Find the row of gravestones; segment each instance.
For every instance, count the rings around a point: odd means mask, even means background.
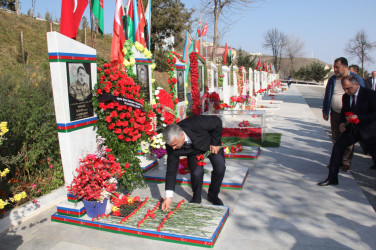
[[[96,50],[83,44],[64,36],[57,32],[47,32],[49,58],[57,127],[65,181],[68,186],[72,182],[74,173],[80,159],[90,153],[94,153],[96,148],[96,133],[92,126],[98,119],[93,110],[91,100],[92,96],[91,92],[97,81]],[[237,82],[238,67],[233,66],[233,80],[230,82],[230,68],[222,66],[223,86],[218,86],[218,68],[212,63],[207,67],[208,85],[204,86],[205,79],[204,64],[198,59],[199,81],[200,96],[204,94],[206,87],[212,92],[218,92],[222,101],[229,103],[231,96],[242,94],[246,95],[267,87],[267,84],[276,79],[276,75],[249,69],[249,75],[243,68],[243,93],[238,93]],[[152,98],[152,74],[151,67],[152,61],[134,48],[133,52],[136,62],[134,70],[141,84],[142,90],[146,95],[145,99],[149,102]],[[186,115],[187,104],[192,105],[191,96],[186,87],[187,75],[186,64],[177,58],[176,67],[178,107],[178,117],[183,120]]]

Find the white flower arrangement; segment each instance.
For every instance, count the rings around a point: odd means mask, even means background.
[[[161,133],[157,134],[157,135],[150,138],[150,145],[151,147],[156,149],[161,148],[165,149],[166,148],[165,146],[165,142],[163,136],[163,135],[164,134]]]

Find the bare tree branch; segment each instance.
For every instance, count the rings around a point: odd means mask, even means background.
[[[356,33],[355,37],[348,42],[345,47],[344,51],[352,57],[356,57],[359,61],[361,64],[361,68],[364,69],[364,62],[370,62],[372,63],[373,61],[369,54],[376,46],[376,43],[368,40],[368,36],[366,32],[363,30],[361,30]],[[364,76],[364,70],[363,72],[363,78]]]
[[[237,12],[241,12],[249,10],[249,5],[256,1],[246,0],[201,0],[203,8],[202,12],[206,14],[209,18],[210,22],[214,23],[213,42],[212,61],[215,62],[216,53],[219,40],[219,21],[223,19],[227,14],[233,14]]]
[[[271,49],[273,57],[273,63],[277,73],[278,72],[279,72],[281,61],[282,55],[287,44],[288,39],[286,35],[282,32],[280,32],[277,28],[273,28],[273,29],[267,31],[267,32],[264,36],[264,42],[263,47],[269,49]]]
[[[293,36],[295,35],[289,35],[288,37],[287,44],[285,48],[285,56],[289,57],[290,61],[290,73],[293,69],[294,58],[302,57],[304,54],[304,42],[298,37]]]

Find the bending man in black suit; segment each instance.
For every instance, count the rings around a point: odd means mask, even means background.
[[[188,165],[191,172],[191,184],[193,192],[193,196],[190,203],[201,203],[201,193],[203,182],[203,178],[204,170],[202,166],[198,166],[196,156],[204,153],[210,150],[212,153],[209,157],[213,167],[211,178],[211,182],[208,193],[208,200],[215,205],[223,205],[222,201],[217,197],[220,191],[220,187],[225,173],[225,160],[223,150],[220,150],[222,133],[222,123],[221,119],[215,116],[193,116],[183,120],[177,124],[170,125],[165,128],[163,132],[164,139],[166,143],[167,155],[167,167],[165,188],[166,190],[166,198],[162,204],[162,208],[165,212],[169,210],[175,188],[176,177],[178,169],[179,160],[180,156],[187,156],[188,160]]]
[[[374,163],[371,167],[372,169],[376,168],[376,107],[376,92],[366,88],[361,87],[354,76],[348,75],[342,79],[341,83],[345,93],[342,98],[342,102],[343,104],[340,116],[340,132],[343,133],[333,146],[331,157],[330,159],[329,172],[328,176],[326,180],[318,183],[319,186],[336,185],[338,184],[338,174],[341,161],[344,152],[347,147],[360,140],[364,143],[371,155]],[[359,123],[355,124],[348,121],[351,119],[358,119]],[[353,115],[346,117],[344,113],[352,111]]]

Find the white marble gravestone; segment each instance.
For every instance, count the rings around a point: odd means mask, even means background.
[[[262,71],[261,72],[261,89],[266,89],[268,84],[268,72]]]
[[[98,119],[93,110],[91,99],[92,97],[91,91],[94,87],[97,81],[96,56],[96,50],[92,48],[65,36],[57,32],[47,32],[47,38],[51,77],[55,110],[55,116],[57,124],[60,149],[64,174],[65,183],[68,185],[72,182],[75,171],[79,164],[79,159],[83,158],[90,153],[95,153],[96,145],[96,132],[92,126]]]
[[[222,95],[221,99],[224,100],[222,101],[228,104],[230,103],[230,99],[232,91],[233,91],[232,88],[229,77],[230,71],[229,67],[225,66],[222,66],[222,74],[224,75],[223,80],[223,88]]]
[[[260,81],[260,71],[256,70],[254,72],[254,93],[260,90],[261,86]]]
[[[209,77],[208,82],[209,92],[217,92],[218,94],[218,69],[216,65],[212,62],[210,62],[208,66],[208,75]]]
[[[254,76],[252,68],[249,68],[248,82],[248,86],[249,92],[248,94],[251,96],[253,96],[254,90],[253,79],[254,81]]]
[[[236,96],[240,94],[238,89],[237,76],[239,68],[237,66],[233,66],[233,76],[232,74],[233,80],[233,91],[231,96]]]

